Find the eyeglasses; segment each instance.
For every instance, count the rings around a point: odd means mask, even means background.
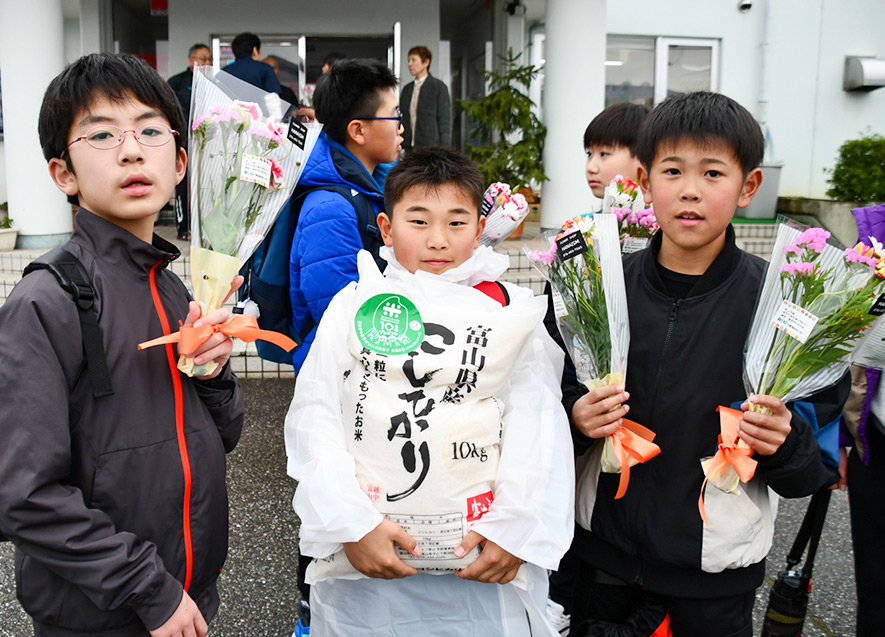
[[[85,140],[89,146],[101,150],[109,150],[120,146],[123,142],[126,133],[132,132],[136,140],[142,145],[150,147],[157,147],[162,146],[169,142],[174,136],[178,136],[179,132],[161,124],[146,124],[136,129],[125,130],[109,125],[102,125],[92,128],[84,135],[78,137],[69,143],[62,154],[72,145],[78,141]]]
[[[206,57],[198,57],[194,56],[193,59],[202,65],[209,65],[213,63],[213,58],[212,56]]]
[[[371,117],[356,117],[353,119],[366,120],[393,120],[397,121],[400,126],[402,126],[403,115],[400,109],[397,107],[396,116],[390,117],[379,117],[375,116]]]

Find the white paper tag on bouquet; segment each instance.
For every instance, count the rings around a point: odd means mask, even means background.
[[[772,321],[772,325],[804,344],[820,318],[801,307],[787,300],[784,300],[778,312]]]
[[[551,293],[554,311],[556,318],[561,318],[568,315],[568,310],[561,294],[555,289],[551,287]]]
[[[254,155],[244,154],[242,160],[240,180],[258,184],[266,188],[269,186],[271,177],[271,163],[269,159],[264,158]]]
[[[649,238],[642,237],[633,237],[629,236],[625,238],[622,248],[622,253],[627,254],[639,251],[644,249],[648,246]]]

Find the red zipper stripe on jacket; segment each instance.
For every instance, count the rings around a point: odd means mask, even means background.
[[[183,590],[188,591],[192,576],[193,560],[193,552],[190,521],[190,508],[192,477],[185,437],[183,418],[183,393],[181,381],[172,345],[167,343],[165,347],[173,383],[175,403],[175,418],[178,442],[184,477],[183,527],[186,562],[186,572]],[[171,334],[171,328],[156,286],[155,274],[156,268],[163,263],[159,262],[150,269],[150,280],[151,292],[156,310],[165,336]]]

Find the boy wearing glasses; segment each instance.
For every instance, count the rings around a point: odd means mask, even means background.
[[[39,136],[52,180],[79,207],[76,230],[64,249],[80,260],[94,288],[96,312],[113,393],[96,397],[91,362],[87,365],[77,306],[49,272],[40,269],[23,278],[0,309],[0,382],[4,388],[0,417],[0,531],[16,544],[17,594],[39,637],[94,635],[174,637],[204,634],[220,603],[215,582],[226,558],[228,521],[224,455],[238,442],[243,420],[242,395],[228,363],[231,339],[218,333],[192,352],[175,352],[173,346],[138,351],[137,343],[167,332],[182,318],[186,324],[217,324],[227,319],[226,309],[203,316],[167,264],[180,256],[176,247],[153,234],[153,219],[185,174],[186,160],[179,131],[186,125],[172,89],[144,62],[126,55],[98,54],[83,57],[50,82],[39,116]],[[211,376],[188,378],[176,369],[177,353],[193,355],[198,363],[215,360],[219,367]]]
[[[384,209],[383,194],[384,181],[391,162],[397,159],[402,143],[402,118],[397,105],[396,78],[387,66],[377,60],[345,59],[337,62],[317,83],[313,99],[317,120],[325,126],[308,160],[292,201],[303,198],[291,249],[289,266],[292,319],[296,331],[302,335],[303,343],[292,352],[293,366],[299,371],[314,339],[316,327],[333,296],[350,282],[358,279],[357,254],[362,248],[370,251],[382,268],[385,264],[378,255],[382,240],[375,219]],[[363,216],[369,219],[369,224],[357,224],[357,209],[372,208]]]

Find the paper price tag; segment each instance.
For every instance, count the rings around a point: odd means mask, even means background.
[[[803,308],[785,299],[779,310],[772,321],[772,325],[804,344],[820,318],[812,314]]]
[[[569,313],[563,298],[561,294],[555,289],[551,288],[552,298],[554,311],[556,318],[561,318],[568,315]]]
[[[645,249],[649,243],[649,238],[632,237],[628,236],[625,239],[622,249],[622,253],[626,254],[636,252]]]
[[[301,122],[293,118],[290,123],[287,133],[287,139],[294,144],[301,150],[305,148],[307,132],[307,127]]]
[[[556,241],[562,260],[567,260],[588,251],[588,247],[582,233],[578,231],[563,237]]]
[[[258,184],[266,188],[269,186],[271,178],[271,163],[269,159],[264,158],[254,155],[244,154],[242,160],[240,180]]]

